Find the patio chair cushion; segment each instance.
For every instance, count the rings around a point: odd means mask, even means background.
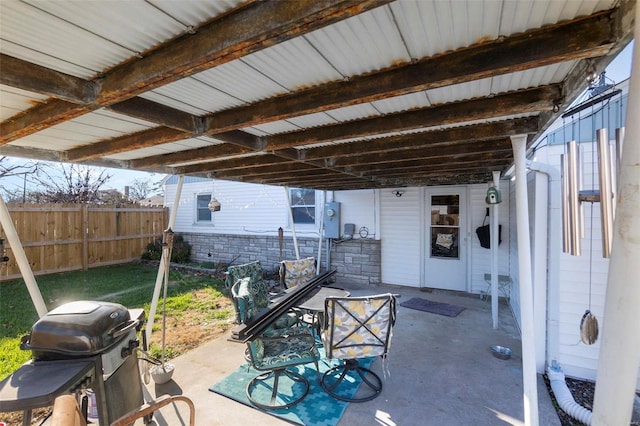
[[[303,259],[289,260],[285,260],[280,263],[279,276],[280,274],[281,285],[285,288],[292,288],[307,282],[316,275],[316,262],[314,257],[308,257]]]
[[[253,288],[254,281],[249,277],[239,279],[232,287],[231,291],[234,303],[234,307],[236,311],[236,323],[245,324],[262,309],[267,305],[261,306],[256,302],[256,292],[261,290]],[[274,328],[284,328],[294,325],[299,322],[299,313],[295,312],[288,312],[275,320],[271,327]]]
[[[314,362],[319,356],[315,343],[314,337],[309,329],[305,327],[295,326],[281,329],[273,329],[264,333],[261,337],[256,339],[249,343],[253,363],[255,368],[260,370],[264,370],[302,364],[309,362]]]
[[[328,358],[351,359],[384,355],[390,345],[391,324],[394,320],[394,311],[390,309],[380,309],[389,302],[383,298],[375,298],[367,299],[359,298],[353,300],[343,299],[333,305],[332,315],[328,315],[328,320],[327,330],[332,330],[332,342],[326,341],[330,333],[324,333],[325,343]],[[380,344],[386,341],[386,345]]]

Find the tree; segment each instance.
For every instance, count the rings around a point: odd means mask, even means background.
[[[129,199],[138,201],[147,198],[151,194],[157,190],[157,183],[152,182],[150,179],[142,179],[136,178],[129,187]]]
[[[5,178],[0,185],[0,187],[6,202],[27,202],[32,201],[31,192],[27,190],[27,177],[34,175],[37,176],[44,166],[44,163],[28,161],[24,163],[12,163],[9,158],[5,156],[0,156],[0,179]],[[8,178],[15,178],[12,183],[13,189],[4,183],[8,182]]]
[[[61,164],[57,167],[54,166],[48,167],[52,170],[43,169],[38,177],[35,179],[40,187],[38,191],[39,195],[39,202],[60,203],[96,203],[103,202],[101,198],[101,189],[108,181],[112,176],[107,174],[105,170],[99,173],[94,169],[90,167],[75,164],[67,165]]]

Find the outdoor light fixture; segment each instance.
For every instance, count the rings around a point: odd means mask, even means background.
[[[396,190],[392,192],[396,197],[401,197],[404,193],[404,191],[400,190]]]
[[[221,204],[213,195],[208,205],[208,207],[211,212],[215,212],[220,211],[221,207]]]

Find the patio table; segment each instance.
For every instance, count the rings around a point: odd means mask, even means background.
[[[342,289],[330,287],[321,287],[310,294],[312,296],[297,306],[302,310],[307,311],[312,315],[312,323],[316,331],[318,336],[320,336],[322,320],[324,314],[325,304],[325,299],[329,297],[349,297],[350,292]]]

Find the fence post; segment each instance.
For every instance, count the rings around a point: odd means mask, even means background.
[[[88,268],[88,225],[89,227],[88,220],[88,205],[83,203],[81,210],[82,235],[82,269],[86,271]]]

